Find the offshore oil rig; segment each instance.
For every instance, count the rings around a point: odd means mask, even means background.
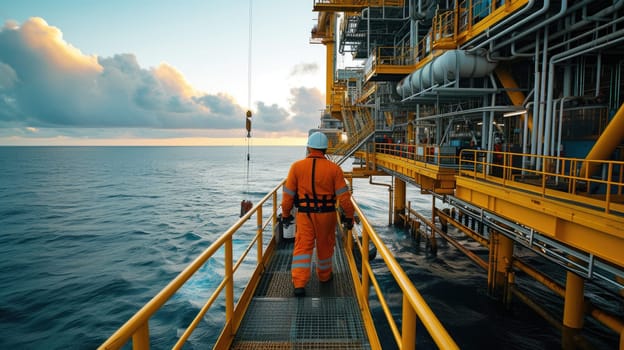
[[[600,324],[624,350],[624,83],[624,0],[537,1],[533,0],[313,0],[318,20],[311,33],[311,43],[326,45],[327,98],[320,129],[330,137],[329,157],[339,164],[352,157],[358,160],[351,173],[352,177],[390,176],[389,222],[408,228],[412,234],[425,239],[433,252],[442,237],[482,268],[487,277],[487,293],[505,305],[520,299],[561,332],[562,349],[592,348],[592,340],[583,336],[585,323]],[[118,349],[131,342],[134,349],[148,349],[156,337],[159,345],[180,349],[189,341],[198,348],[211,344],[216,349],[382,349],[391,341],[399,349],[415,348],[417,323],[425,328],[429,343],[446,350],[460,347],[434,314],[354,200],[359,222],[353,230],[337,229],[339,238],[333,260],[334,278],[330,284],[321,284],[313,277],[303,298],[294,298],[290,278],[293,242],[282,236],[278,219],[282,182],[240,217],[238,221],[102,344],[101,349]],[[223,267],[222,278],[188,325],[168,325],[172,320],[159,318],[157,313],[205,265],[216,260],[213,266]],[[402,296],[398,306],[391,305],[370,262],[371,246],[376,248],[375,262],[396,282]],[[530,297],[528,280],[561,299],[561,310],[554,312]],[[414,210],[407,198],[408,185],[431,197],[432,214],[429,218]],[[381,340],[369,307],[376,298],[393,336]],[[222,321],[219,338],[204,336],[215,332],[207,313]],[[337,68],[339,55],[352,55],[353,67]],[[150,323],[168,323],[167,334],[154,334]],[[240,255],[234,245],[249,243]],[[526,260],[523,251],[538,259]]]
[[[323,120],[342,123],[342,144],[336,135],[334,158],[354,156],[362,161],[360,168],[353,168],[353,176],[392,175],[394,197],[389,204],[395,224],[410,226],[415,234],[427,237],[434,248],[436,236],[446,237],[487,271],[487,291],[507,303],[518,297],[562,331],[563,348],[570,348],[586,317],[592,317],[620,336],[620,349],[624,349],[624,322],[621,308],[597,305],[584,294],[587,283],[606,289],[614,306],[622,304],[624,293],[624,138],[624,1],[598,1],[466,0],[461,1],[395,0],[315,0],[314,11],[318,12],[318,22],[312,30],[312,42],[327,46],[327,100]],[[535,279],[563,299],[562,316],[552,315],[526,296],[515,276],[517,272]],[[559,266],[565,278],[559,281],[514,255],[514,247],[523,246]],[[410,208],[405,196],[407,183],[434,197],[434,218],[423,218]],[[450,224],[489,250],[487,262],[446,234]],[[337,56],[350,54],[354,66],[337,69]]]

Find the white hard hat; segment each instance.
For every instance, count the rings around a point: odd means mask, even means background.
[[[315,149],[327,149],[328,147],[328,140],[327,136],[323,133],[318,131],[311,134],[308,139],[307,147]]]

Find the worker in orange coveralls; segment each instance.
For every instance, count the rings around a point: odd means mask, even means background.
[[[351,195],[341,168],[336,164],[324,157],[328,142],[326,135],[320,132],[315,132],[309,136],[307,145],[308,153],[307,158],[294,162],[291,166],[283,190],[282,205],[282,222],[288,224],[292,222],[291,211],[294,205],[297,207],[295,243],[291,271],[295,297],[305,297],[305,287],[311,276],[311,265],[313,250],[316,242],[317,256],[317,266],[316,270],[320,283],[329,282],[332,278],[332,259],[335,243],[335,230],[337,222],[336,203],[337,198],[343,213],[341,220],[347,229],[353,229],[354,208],[351,202]]]

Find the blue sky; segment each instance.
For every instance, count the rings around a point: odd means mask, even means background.
[[[218,139],[225,144],[244,141],[244,111],[250,107],[253,111],[253,139],[290,142],[306,135],[308,130],[317,126],[324,103],[325,69],[325,47],[309,44],[310,32],[317,16],[312,11],[312,1],[272,0],[257,0],[252,3],[251,107],[248,103],[249,1],[184,0],[180,1],[114,0],[105,1],[83,0],[0,0],[0,18],[2,22],[0,33],[0,145],[28,144],[206,144]]]

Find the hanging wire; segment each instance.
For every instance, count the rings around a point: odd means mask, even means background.
[[[247,98],[247,107],[248,107],[245,120],[246,124],[247,136],[246,135],[247,143],[246,182],[245,189],[245,193],[249,194],[250,165],[251,139],[251,120],[252,116],[251,107],[251,84],[252,72],[251,68],[252,64],[252,0],[249,0],[249,20],[248,43],[248,65]],[[240,215],[241,217],[252,208],[252,202],[246,198],[241,201],[241,208]]]
[[[248,23],[249,21],[248,34],[248,78],[247,105],[250,111],[251,109],[251,91],[252,69],[252,0],[249,0],[249,16]]]
[[[247,155],[246,178],[246,193],[249,193],[250,165],[251,139],[251,119],[252,115],[251,110],[251,96],[252,74],[252,20],[253,16],[252,5],[252,0],[249,0],[248,28],[248,60],[247,64],[248,68],[247,85],[247,107],[248,107],[246,115],[247,141],[246,139],[247,147]]]

